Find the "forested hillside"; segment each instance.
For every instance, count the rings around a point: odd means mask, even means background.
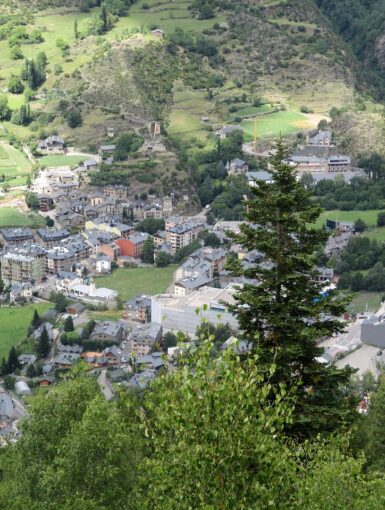
[[[351,47],[356,56],[361,60],[365,67],[365,82],[371,85],[382,99],[385,95],[385,81],[383,72],[385,68],[385,5],[383,1],[379,0],[341,0],[337,1],[333,0],[315,0],[320,9],[330,21],[331,25],[343,38]]]

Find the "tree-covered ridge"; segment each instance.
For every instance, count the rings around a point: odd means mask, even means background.
[[[314,0],[324,14],[329,18],[331,24],[334,28],[349,44],[357,56],[365,65],[366,82],[370,84],[379,91],[380,95],[383,97],[385,93],[385,82],[383,76],[383,71],[385,67],[385,41],[384,37],[385,5],[381,0]]]

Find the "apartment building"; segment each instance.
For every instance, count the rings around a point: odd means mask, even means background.
[[[70,232],[65,229],[44,228],[36,230],[36,242],[40,245],[48,249],[52,248],[56,245],[61,241],[68,238],[70,236]]]
[[[40,280],[44,275],[44,260],[42,256],[37,253],[33,254],[32,252],[28,253],[8,252],[1,257],[1,277],[5,284],[20,284],[28,282],[32,282]]]
[[[193,219],[177,224],[168,228],[166,227],[166,242],[170,243],[172,247],[172,252],[175,253],[181,248],[190,244],[197,239],[199,234],[204,228],[204,222],[197,219]]]
[[[32,230],[29,228],[4,228],[0,230],[0,244],[6,247],[15,246],[20,245],[27,242],[32,243],[34,238]]]

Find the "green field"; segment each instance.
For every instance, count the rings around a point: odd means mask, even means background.
[[[372,292],[362,292],[357,294],[348,307],[349,313],[361,313],[366,311],[366,309],[371,312],[376,312],[379,308],[381,303],[381,299],[383,294]]]
[[[25,185],[27,175],[31,172],[31,164],[22,151],[4,142],[0,142],[0,175],[5,175],[5,180],[2,184],[7,184],[11,186]]]
[[[301,131],[305,129],[309,129],[313,126],[304,114],[292,111],[280,111],[256,118],[256,126],[257,136],[262,138],[269,137],[275,137],[280,135],[285,135]],[[253,140],[254,135],[255,123],[254,119],[243,121],[241,124],[243,128],[246,142]]]
[[[24,214],[16,208],[10,207],[0,207],[0,228],[8,227],[23,226],[35,228],[46,225],[45,219],[41,216],[37,214]]]
[[[56,155],[44,156],[38,159],[40,166],[47,167],[70,166],[74,166],[86,159],[85,156],[74,156]]]
[[[40,303],[21,307],[14,307],[0,308],[0,357],[3,357],[7,355],[11,346],[15,345],[21,341],[26,335],[27,328],[31,321],[35,309],[41,314],[43,314],[53,306],[49,303]]]
[[[190,31],[200,32],[206,29],[210,29],[214,24],[224,21],[225,17],[217,17],[205,20],[197,20],[187,8],[191,3],[184,0],[165,1],[153,0],[140,0],[138,3],[133,5],[129,12],[129,16],[120,19],[114,30],[107,34],[107,38],[110,40],[119,29],[125,29],[129,31],[139,31],[148,30],[148,25],[154,25],[168,33],[174,32],[177,27]],[[143,5],[147,5],[149,8],[143,10]]]
[[[140,268],[116,269],[111,275],[95,278],[96,287],[106,287],[118,292],[121,300],[128,300],[140,295],[145,294],[152,295],[164,292],[172,284],[173,278],[173,274],[176,269],[176,265],[172,265],[165,268],[150,267]]]
[[[359,217],[370,227],[376,226],[378,213],[382,211],[378,210],[370,210],[362,211],[356,210],[350,211],[333,210],[329,211],[325,211],[321,214],[316,226],[320,227],[324,225],[327,219],[340,221],[355,222]],[[363,234],[366,235],[366,233]]]

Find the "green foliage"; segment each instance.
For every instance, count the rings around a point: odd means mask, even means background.
[[[352,373],[351,369],[340,370],[333,366],[325,365],[316,360],[324,352],[317,344],[320,338],[330,336],[343,330],[344,326],[340,321],[333,318],[343,314],[348,300],[332,290],[321,297],[323,284],[317,281],[312,255],[328,235],[313,228],[321,211],[311,200],[311,196],[297,180],[295,170],[285,162],[289,153],[282,141],[277,141],[277,153],[269,160],[272,183],[259,183],[258,187],[253,187],[251,197],[247,202],[245,217],[250,223],[241,225],[241,234],[233,236],[235,241],[247,250],[257,250],[264,254],[264,259],[270,266],[255,264],[245,268],[237,261],[232,262],[233,276],[243,276],[258,281],[258,285],[246,284],[236,293],[236,304],[231,307],[237,317],[241,331],[241,338],[254,345],[255,350],[260,353],[261,361],[268,366],[273,364],[277,367],[272,380],[279,384],[291,380],[299,383],[293,424],[291,430],[295,435],[304,436],[335,431],[355,416],[354,403],[343,391]]]
[[[366,230],[368,226],[367,225],[361,218],[359,218],[355,221],[354,225],[355,231],[359,233],[361,233]]]
[[[164,230],[165,226],[165,222],[164,219],[146,218],[146,219],[140,222],[136,227],[137,230],[142,232],[146,232],[153,235],[154,234],[158,231],[160,230]]]
[[[0,94],[0,120],[4,121],[9,119],[11,115],[11,111],[8,105],[8,99],[6,95],[4,95]]]
[[[74,508],[81,510],[114,510],[129,509],[133,500],[132,490],[140,448],[140,439],[135,432],[135,423],[128,421],[129,404],[127,400],[124,407],[106,402],[99,392],[95,378],[84,376],[84,369],[80,367],[70,374],[71,379],[53,388],[47,396],[34,398],[30,419],[23,423],[21,439],[4,454],[1,459],[4,476],[0,489],[0,505],[9,510],[19,510],[23,508],[54,510],[67,510]]]
[[[36,351],[41,358],[46,358],[48,355],[50,351],[50,341],[49,336],[47,330],[45,326],[43,326],[42,332],[40,336],[36,347]]]
[[[70,314],[66,319],[64,325],[64,331],[67,332],[73,332],[75,328],[74,327],[73,319],[72,318]]]
[[[379,212],[377,216],[377,226],[381,227],[385,226],[385,212]]]
[[[144,141],[144,138],[138,135],[134,132],[130,132],[122,135],[119,137],[116,143],[116,148],[114,152],[114,158],[119,161],[126,160],[129,154],[138,150],[142,145]]]
[[[74,128],[78,127],[82,125],[82,119],[81,112],[78,110],[71,110],[66,117],[68,125],[70,128]]]
[[[11,93],[16,94],[20,94],[24,92],[24,86],[20,78],[16,77],[13,77],[9,80],[8,85],[8,89]]]
[[[61,293],[52,291],[50,294],[49,300],[54,303],[55,303],[55,308],[58,312],[63,313],[65,312],[67,307],[69,303],[69,300]]]
[[[367,465],[369,470],[385,472],[385,449],[384,434],[383,419],[385,411],[385,381],[382,375],[377,392],[372,395],[368,414],[362,418],[358,432],[358,440],[365,453]]]
[[[154,260],[155,246],[153,238],[151,236],[144,242],[142,250],[141,257],[142,262],[152,264],[154,263]]]
[[[166,267],[173,262],[173,258],[172,255],[169,254],[164,252],[159,252],[156,256],[156,266],[159,267]]]
[[[35,308],[34,313],[31,323],[31,326],[35,329],[37,329],[41,324],[42,323],[41,318],[37,310]]]
[[[19,367],[20,369],[20,361],[19,363],[17,352],[14,346],[12,346],[9,352],[8,358],[6,364],[6,369],[5,373],[8,374],[14,373]]]
[[[39,202],[37,194],[32,192],[27,192],[25,196],[26,203],[29,208],[33,210],[38,210],[39,206]]]

